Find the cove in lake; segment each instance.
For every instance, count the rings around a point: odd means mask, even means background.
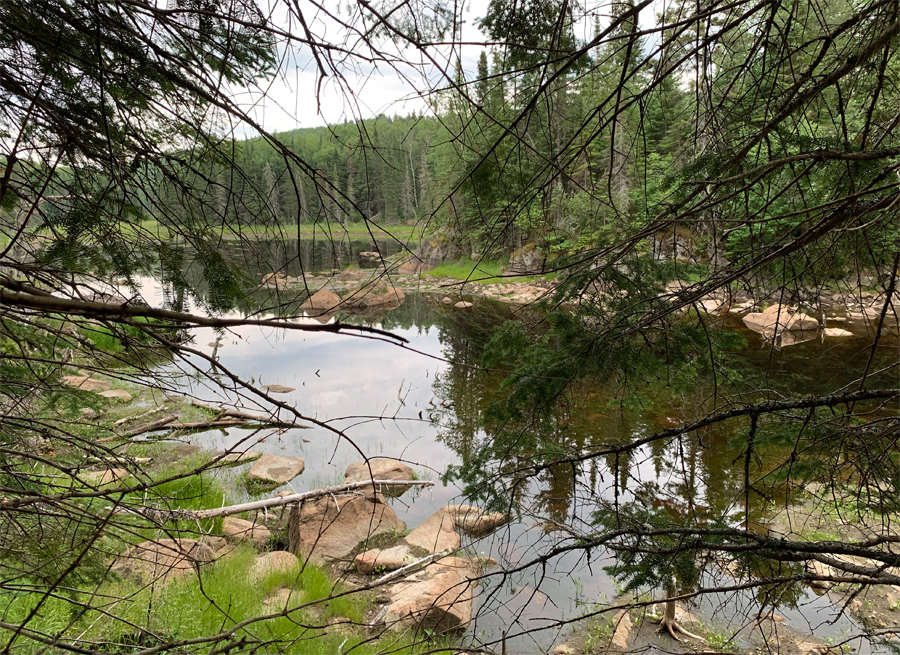
[[[352,318],[408,338],[409,349],[381,341],[348,336],[244,328],[220,336],[207,329],[197,330],[197,345],[220,339],[219,362],[226,369],[259,385],[278,384],[295,390],[278,396],[305,414],[346,432],[346,440],[320,427],[309,430],[268,431],[248,437],[246,430],[226,429],[191,435],[192,442],[213,450],[236,446],[306,458],[306,471],[286,487],[298,492],[341,482],[347,465],[366,457],[394,457],[408,463],[422,476],[439,482],[433,488],[391,501],[399,517],[412,529],[446,503],[465,502],[459,485],[439,481],[448,466],[470,466],[475,448],[492,437],[481,428],[481,413],[499,395],[500,373],[486,373],[475,368],[494,327],[518,314],[513,307],[483,300],[470,309],[459,310],[425,294],[410,294],[402,306],[380,317]],[[656,489],[656,496],[648,501],[682,512],[688,493],[697,505],[742,511],[743,501],[740,453],[729,448],[727,432],[707,431],[668,444],[648,446],[618,464],[619,480],[612,479],[613,462],[592,460],[582,469],[562,465],[528,478],[522,488],[522,515],[518,520],[470,546],[475,555],[495,558],[501,566],[482,586],[476,600],[477,617],[468,634],[478,642],[494,641],[507,632],[509,653],[544,653],[561,639],[558,621],[575,618],[615,596],[616,586],[602,568],[612,563],[610,553],[574,551],[553,559],[545,570],[538,565],[510,574],[500,573],[527,564],[567,536],[552,529],[553,523],[566,523],[585,533],[589,532],[593,501],[617,493],[628,499],[635,488]],[[778,351],[766,348],[758,334],[746,331],[736,319],[727,326],[745,335],[747,347],[731,355],[731,366],[745,377],[747,384],[812,393],[852,379],[866,366],[868,339],[815,340]],[[610,405],[610,388],[580,389],[568,402],[559,436],[560,444],[570,449],[585,448],[601,435],[605,441],[637,439],[688,419],[710,400],[710,389],[699,388],[690,396],[674,396],[662,388],[645,410],[636,411]],[[775,609],[796,629],[813,631],[820,638],[836,637],[855,625],[827,599],[809,592],[797,600],[797,607],[780,606]],[[708,596],[694,612],[722,622],[748,608],[751,598],[731,594],[727,598]],[[181,380],[185,390],[206,401],[237,401],[254,410],[253,399],[225,398],[198,380]],[[876,364],[896,358],[896,343],[886,343],[878,352]],[[765,522],[762,502],[750,509],[754,521]]]

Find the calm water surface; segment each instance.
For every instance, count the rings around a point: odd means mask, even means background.
[[[449,464],[466,464],[475,445],[488,438],[479,426],[480,413],[496,394],[500,377],[476,372],[474,368],[493,327],[514,316],[511,307],[480,301],[473,310],[461,311],[424,295],[411,294],[400,308],[380,317],[358,319],[409,339],[410,350],[377,340],[349,336],[247,328],[220,335],[219,362],[231,372],[260,385],[279,384],[296,390],[276,396],[304,413],[345,432],[345,439],[323,428],[256,433],[234,429],[192,435],[191,440],[213,450],[240,445],[260,451],[305,457],[306,471],[286,487],[301,491],[341,482],[347,465],[369,455],[402,459],[436,485],[417,494],[409,492],[391,504],[411,529],[448,502],[465,502],[460,488],[439,479]],[[590,561],[580,552],[556,558],[547,568],[533,567],[509,575],[495,575],[480,589],[478,618],[469,633],[477,641],[489,641],[579,616],[593,604],[614,598],[616,588],[602,568],[612,562],[604,552],[593,552]],[[472,552],[497,559],[505,571],[530,561],[560,539],[560,533],[543,530],[547,521],[564,521],[587,529],[594,498],[611,494],[610,468],[597,461],[582,471],[560,466],[530,481],[524,504],[526,517],[471,545]],[[708,505],[742,507],[741,481],[726,443],[728,435],[705,434],[703,447],[693,438],[668,447],[650,446],[633,455],[622,474],[620,493],[627,495],[641,484],[653,483],[660,503],[669,503],[675,512],[688,493]],[[867,339],[812,341],[776,352],[766,348],[754,333],[744,332],[749,344],[734,360],[746,378],[761,386],[815,393],[848,378],[865,365]],[[652,410],[637,412],[609,408],[606,391],[587,389],[572,401],[563,438],[569,447],[588,444],[599,435],[631,440],[688,419],[707,398],[702,390],[693,398],[659,398]],[[854,624],[842,617],[828,600],[809,593],[801,600],[800,609],[777,608],[795,628],[814,627],[818,637],[838,636]],[[509,639],[509,653],[543,653],[562,638],[555,628]],[[722,619],[747,607],[747,598],[712,598],[695,609],[703,616]],[[207,401],[222,401],[219,390],[194,378],[185,389]],[[197,330],[196,347],[205,351],[216,336],[211,329]],[[896,345],[889,345],[878,360],[896,360]]]

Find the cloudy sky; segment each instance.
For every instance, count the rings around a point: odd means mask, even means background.
[[[326,78],[317,94],[316,65],[307,47],[295,46],[282,53],[281,73],[259,89],[234,94],[241,106],[268,131],[281,131],[338,123],[359,117],[366,118],[380,114],[405,115],[429,111],[427,99],[419,94],[419,90],[433,88],[440,79],[440,72],[412,48],[393,50],[392,55],[414,64],[394,67],[384,63],[373,65],[358,59],[339,62],[338,66],[344,78],[341,84],[332,76]],[[463,20],[459,40],[467,44],[458,49],[434,48],[429,51],[443,67],[452,70],[451,62],[461,53],[462,64],[471,79],[474,75],[484,36],[475,24],[486,12],[490,0],[471,0],[456,13]],[[347,0],[324,0],[328,8],[336,14],[333,18],[326,16],[309,0],[297,0],[311,31],[319,41],[344,45],[349,32],[337,21],[348,20]],[[302,34],[302,27],[291,24],[283,3],[278,0],[268,0],[272,3],[271,20],[293,34]],[[608,22],[608,0],[598,0],[590,7],[603,24]],[[581,38],[589,38],[593,32],[593,18],[586,18],[576,28]],[[642,12],[641,25],[652,25],[654,14],[662,8],[661,0],[651,10]],[[232,131],[239,137],[247,135],[246,127],[237,127]],[[360,50],[352,42],[346,43],[348,49]],[[344,6],[343,13],[336,8],[335,1]],[[385,50],[390,51],[392,44],[386,43]]]

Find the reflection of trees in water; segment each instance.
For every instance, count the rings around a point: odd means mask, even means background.
[[[498,303],[480,302],[476,307],[477,311],[461,310],[443,305],[438,309],[436,322],[439,339],[443,347],[443,356],[450,362],[433,384],[435,406],[432,413],[442,428],[439,439],[458,454],[464,466],[470,461],[470,454],[477,444],[483,410],[492,399],[492,391],[499,387],[501,375],[484,371],[479,368],[485,345],[489,341],[496,326],[509,317],[510,309]]]

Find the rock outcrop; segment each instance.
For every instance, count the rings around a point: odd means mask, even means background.
[[[416,258],[431,268],[447,261],[453,261],[461,259],[467,252],[462,246],[460,235],[457,231],[450,227],[444,226],[425,238],[416,253]]]
[[[516,250],[511,254],[507,268],[508,273],[518,275],[540,275],[545,271],[546,258],[540,249],[534,244],[527,244]]]
[[[192,539],[162,539],[154,541],[146,541],[127,550],[117,558],[110,570],[125,578],[143,585],[155,580],[166,582],[195,570],[201,565],[215,560],[215,553],[209,546]]]
[[[305,470],[305,462],[303,458],[270,454],[264,454],[256,461],[247,473],[248,481],[266,485],[280,485],[288,482]]]
[[[378,495],[362,496],[325,497],[292,507],[288,528],[290,551],[314,563],[321,564],[330,559],[343,558],[353,552],[360,543],[373,536],[394,531],[398,532],[406,530],[406,524],[397,518],[396,514]]]

